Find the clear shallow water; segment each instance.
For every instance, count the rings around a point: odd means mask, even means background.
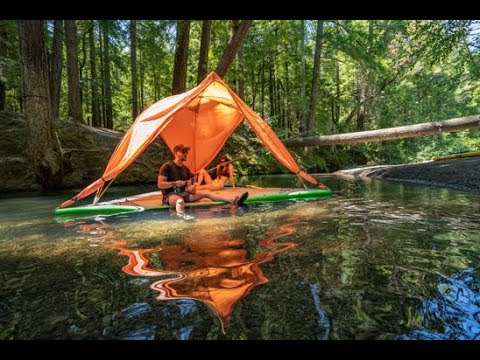
[[[390,182],[353,182],[325,176],[321,180],[333,188],[335,194],[331,199],[305,203],[258,204],[234,210],[228,206],[188,210],[197,218],[193,221],[178,220],[166,210],[58,223],[52,217],[53,208],[75,193],[70,191],[60,195],[39,197],[25,196],[0,199],[0,339],[480,339],[480,196],[465,192]],[[293,176],[243,178],[239,183],[263,186],[299,186]],[[155,190],[151,187],[110,189],[109,198]]]

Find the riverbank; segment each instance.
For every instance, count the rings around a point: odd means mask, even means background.
[[[103,172],[109,158],[122,137],[123,133],[101,128],[94,128],[68,121],[56,121],[55,126],[57,138],[60,144],[65,164],[65,174],[62,188],[83,188],[99,177]],[[371,166],[340,170],[332,174],[359,179],[379,179],[411,182],[433,186],[440,186],[480,193],[480,157],[472,157],[411,164]],[[0,131],[3,135],[0,139],[0,193],[15,191],[41,191],[41,186],[36,180],[30,165],[26,151],[27,147],[27,137],[26,122],[22,114],[7,112],[0,112]],[[285,172],[285,168],[272,156],[251,157],[252,149],[264,149],[263,145],[257,139],[249,141],[246,137],[233,135],[225,145],[225,154],[235,154],[235,175],[278,173]],[[135,162],[114,181],[116,185],[155,183],[160,165],[172,155],[162,140],[157,139]],[[299,165],[313,172],[324,172],[325,166],[332,170],[334,159],[324,160],[328,152],[320,153],[308,149],[297,156],[305,161]]]
[[[435,161],[429,161],[421,163],[396,165],[385,165],[346,169],[335,172],[333,174],[349,178],[362,179],[360,180],[378,179],[414,183],[432,186],[446,187],[455,189],[480,193],[480,157],[472,157]]]

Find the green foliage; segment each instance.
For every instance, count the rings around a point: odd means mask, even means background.
[[[408,125],[471,115],[480,113],[480,34],[478,21],[458,20],[439,21],[415,20],[335,20],[324,23],[319,95],[316,116],[316,135],[351,132],[360,129],[369,130]],[[280,138],[303,136],[302,122],[309,109],[317,21],[311,20],[254,20],[240,52],[224,79],[237,92],[242,86],[244,100],[269,123]],[[93,25],[100,101],[106,100],[101,88],[106,84],[101,72],[103,33],[108,33],[114,128],[124,132],[132,123],[132,107],[129,20],[78,20],[77,24],[79,64],[81,71],[84,114],[91,121],[91,83],[89,30]],[[397,163],[421,161],[448,151],[476,150],[480,148],[478,132],[473,131],[420,138],[326,148],[314,147],[293,152],[301,166],[311,171],[328,171],[357,164]],[[176,30],[175,20],[137,20],[137,76],[140,110],[171,94]],[[16,22],[3,20],[0,26],[8,36],[0,44],[0,77],[6,85],[7,109],[21,111],[20,63]],[[240,155],[237,167],[241,172],[260,173],[285,171],[249,131],[238,130],[231,141],[234,145],[253,151]],[[213,20],[207,72],[214,70],[223,53],[231,35],[232,20]],[[187,82],[187,89],[196,85],[202,21],[191,21]],[[61,118],[67,115],[67,76],[65,68],[62,74]],[[50,54],[53,34],[53,21],[45,21],[47,44]]]
[[[21,96],[21,76],[18,49],[18,37],[17,22],[10,20],[0,20],[0,81],[6,84],[6,109],[13,111],[21,111],[19,100]]]

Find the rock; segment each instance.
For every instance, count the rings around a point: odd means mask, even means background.
[[[112,153],[122,137],[123,133],[102,128],[95,128],[65,120],[59,120],[55,122],[55,127],[65,160],[66,172],[63,182],[62,188],[83,188],[101,176]],[[2,135],[0,139],[0,192],[27,190],[34,191],[41,190],[41,185],[36,182],[27,155],[27,131],[25,117],[21,114],[1,111],[0,116],[0,131]],[[165,161],[171,158],[170,151],[160,138],[153,142],[143,154],[128,168],[115,179],[115,184],[121,184],[156,183],[159,167]]]
[[[415,183],[433,186],[438,186],[480,193],[480,162],[480,157],[469,157],[467,158],[461,158],[437,161],[429,161],[415,164],[389,165],[374,166],[341,170],[332,174],[363,180],[374,179],[392,180]]]

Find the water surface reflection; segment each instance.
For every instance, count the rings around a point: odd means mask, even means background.
[[[0,339],[362,339],[480,339],[480,196],[446,189],[375,181],[367,183],[328,180],[323,181],[334,188],[334,197],[325,201],[295,204],[289,203],[257,204],[235,212],[227,207],[193,210],[198,219],[192,222],[179,220],[167,211],[154,211],[63,223],[53,222],[52,209],[66,197],[19,197],[0,200]],[[251,179],[252,184],[260,186],[295,186],[294,177],[275,177],[280,183]],[[137,189],[123,189],[127,195]]]
[[[89,241],[103,244],[106,248],[117,250],[120,255],[128,256],[128,263],[121,269],[126,273],[133,276],[160,278],[150,285],[150,288],[158,292],[157,300],[190,299],[197,300],[207,305],[220,320],[222,332],[227,333],[234,304],[249,294],[254,287],[269,282],[259,267],[262,263],[271,261],[275,255],[285,252],[297,246],[296,242],[289,242],[283,239],[297,232],[296,226],[301,222],[300,216],[292,216],[287,218],[283,224],[264,232],[264,237],[257,243],[260,248],[253,254],[249,254],[245,238],[229,238],[228,231],[206,227],[199,227],[195,232],[189,233],[180,244],[163,243],[151,248],[137,249],[132,248],[131,242],[123,240],[110,240],[116,237],[105,220],[92,224],[83,224],[79,226],[79,232],[99,236]],[[157,268],[152,264],[151,255],[158,252],[161,268]],[[67,225],[72,226],[76,222],[72,222]]]

